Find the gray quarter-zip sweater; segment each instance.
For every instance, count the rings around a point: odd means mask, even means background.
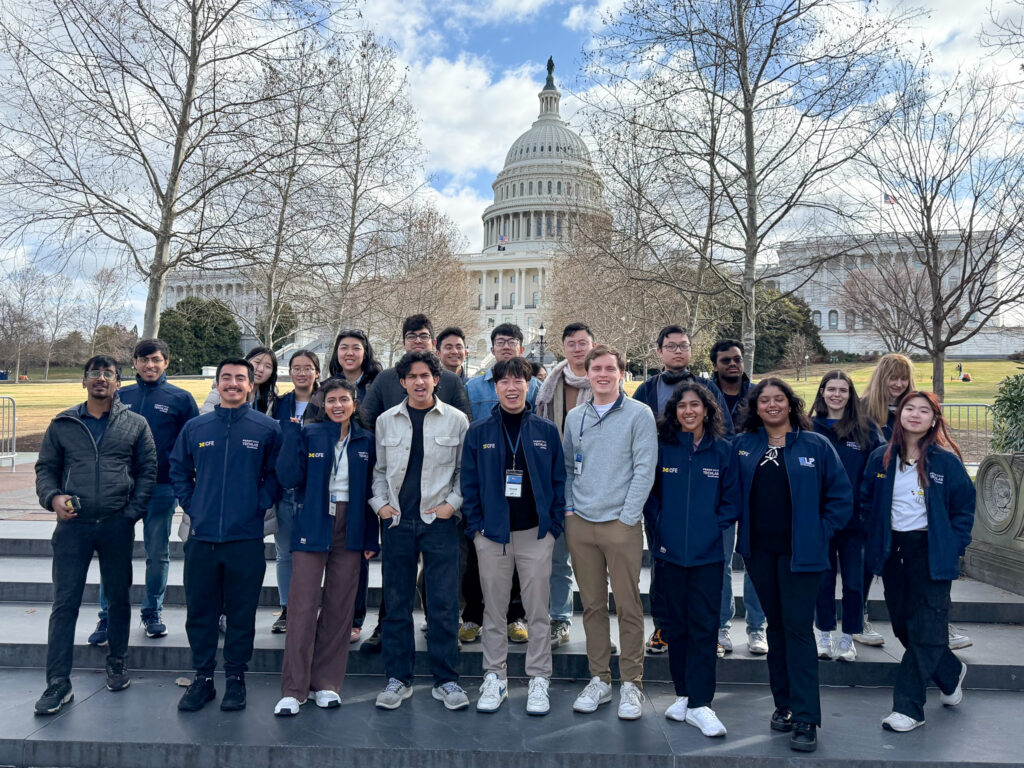
[[[646,404],[621,395],[612,408],[601,419],[591,402],[573,408],[566,417],[563,441],[567,478],[565,495],[567,509],[591,522],[606,522],[617,520],[630,526],[638,523],[654,481],[658,450],[656,425],[653,413]],[[582,472],[576,475],[576,456],[582,453]]]

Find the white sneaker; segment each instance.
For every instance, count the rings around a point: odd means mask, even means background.
[[[293,697],[284,697],[279,700],[274,709],[275,716],[293,716],[299,714],[300,706],[306,702],[301,702]]]
[[[507,697],[507,681],[502,680],[493,672],[489,672],[485,676],[483,681],[479,688],[480,694],[476,708],[480,712],[496,712],[499,708],[501,704]]]
[[[317,707],[324,708],[335,708],[340,707],[341,703],[340,697],[338,693],[334,691],[325,689],[326,690],[318,690],[310,692]]]
[[[874,630],[866,614],[863,621],[863,631],[852,635],[853,639],[857,642],[863,645],[875,647],[879,647],[884,645],[885,639],[881,634]]]
[[[612,689],[610,683],[603,682],[600,678],[595,675],[575,700],[573,706],[574,711],[582,713],[594,713],[599,705],[610,702],[612,697]]]
[[[765,631],[761,630],[757,630],[753,632],[748,632],[747,638],[748,640],[748,649],[751,654],[756,655],[766,655],[768,652],[768,645]]]
[[[685,722],[688,708],[688,697],[683,696],[677,698],[675,702],[666,709],[665,714],[666,718],[680,722]]]
[[[833,658],[832,653],[832,642],[831,633],[822,631],[819,636],[817,643],[817,655],[819,659],[830,660]]]
[[[966,675],[967,669],[966,663],[961,662],[962,667],[955,690],[950,694],[940,694],[940,701],[944,706],[951,707],[959,706],[963,699],[963,694],[962,683]]]
[[[722,649],[725,654],[733,651],[733,644],[730,635],[730,630],[727,628],[720,628],[718,635],[718,644]]]
[[[688,709],[685,719],[685,722],[698,728],[704,736],[711,737],[715,737],[724,736],[727,732],[725,727],[721,722],[714,711],[709,707],[705,706],[694,709]]]
[[[896,732],[909,732],[921,726],[925,725],[925,720],[918,721],[906,715],[897,712],[893,712],[882,721],[882,728]]]
[[[851,635],[842,633],[833,651],[833,658],[838,661],[849,662],[855,661],[857,657],[856,649],[853,642],[853,638]]]
[[[637,685],[631,682],[622,682],[620,688],[620,703],[618,709],[618,715],[619,719],[628,720],[634,720],[639,719],[642,715],[642,703],[644,699],[644,695]]]
[[[948,624],[948,645],[951,650],[960,650],[974,645],[969,637],[961,633],[952,624]]]
[[[412,695],[413,689],[395,678],[390,678],[385,688],[376,698],[375,707],[392,710],[397,709],[403,701]]]
[[[547,678],[537,676],[530,679],[529,683],[526,710],[529,715],[546,715],[550,711],[549,692],[549,682]]]

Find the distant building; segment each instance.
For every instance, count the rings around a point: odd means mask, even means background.
[[[901,258],[900,239],[892,235],[872,235],[859,238],[848,236],[810,238],[782,243],[777,248],[778,262],[766,271],[778,276],[765,281],[768,286],[786,292],[791,291],[808,305],[826,350],[851,353],[887,352],[886,344],[872,327],[871,320],[850,301],[844,287],[848,280],[877,274],[880,260]],[[980,358],[1005,356],[1024,348],[1024,330],[1020,312],[1008,310],[994,317],[970,340],[949,350],[950,356]],[[940,240],[949,258],[956,259],[959,235],[950,234]],[[954,268],[949,280],[956,280]],[[809,264],[820,265],[815,272]]]
[[[182,300],[189,297],[195,297],[204,300],[220,300],[230,308],[236,316],[254,320],[259,314],[261,300],[235,270],[204,270],[196,268],[178,268],[171,272],[166,281],[160,310],[172,309]],[[258,339],[248,331],[244,323],[239,323],[242,333],[241,344],[243,353],[259,345]]]

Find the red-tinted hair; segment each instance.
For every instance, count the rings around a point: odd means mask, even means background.
[[[904,457],[905,435],[902,425],[901,414],[905,406],[911,399],[918,398],[926,400],[932,409],[934,417],[934,423],[919,440],[919,458],[917,469],[921,488],[927,487],[928,481],[926,462],[926,455],[928,447],[934,444],[952,451],[963,461],[962,454],[957,444],[950,436],[947,423],[943,415],[941,404],[934,393],[922,391],[910,391],[903,396],[897,406],[892,438],[883,457],[883,467],[888,469],[894,455]]]

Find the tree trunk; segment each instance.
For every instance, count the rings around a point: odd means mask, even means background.
[[[160,310],[167,274],[167,270],[162,267],[165,262],[163,257],[169,246],[169,242],[165,240],[157,245],[157,252],[149,276],[142,334],[142,338],[152,339],[158,338],[160,322]]]
[[[753,376],[756,355],[756,344],[755,327],[756,309],[755,284],[758,248],[758,225],[755,127],[754,122],[754,95],[750,90],[745,22],[746,0],[737,0],[734,7],[738,61],[738,71],[743,101],[745,201],[746,210],[745,221],[744,267],[742,279],[742,302],[741,339],[745,349],[745,370]]]
[[[19,346],[16,351],[15,369],[14,376],[14,383],[16,384],[20,382],[20,371],[21,351],[21,347]]]

